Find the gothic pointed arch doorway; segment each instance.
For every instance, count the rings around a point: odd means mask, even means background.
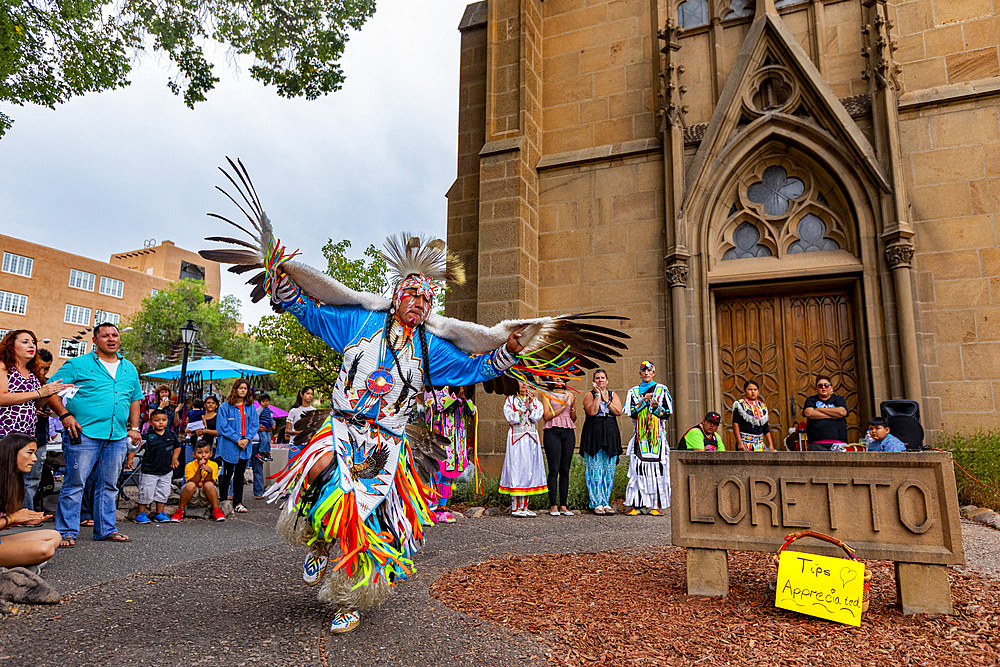
[[[776,446],[802,417],[803,401],[815,392],[816,374],[830,375],[836,391],[849,403],[848,434],[852,442],[861,439],[868,416],[870,401],[861,263],[855,210],[835,179],[804,153],[777,143],[763,149],[733,173],[730,186],[724,188],[706,244],[714,341],[717,400],[728,413],[742,394],[745,379],[757,381],[771,414],[770,421]],[[729,427],[724,433],[727,447],[735,443]]]

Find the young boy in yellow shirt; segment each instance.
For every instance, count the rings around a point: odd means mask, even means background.
[[[194,450],[194,459],[185,466],[184,477],[186,481],[181,490],[178,509],[169,519],[173,522],[180,522],[184,517],[185,509],[190,501],[197,495],[200,499],[207,499],[211,505],[214,521],[224,521],[225,517],[219,506],[219,497],[217,484],[219,465],[210,459],[212,453],[210,443],[199,443]]]

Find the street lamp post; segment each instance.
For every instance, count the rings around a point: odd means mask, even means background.
[[[181,407],[185,405],[186,374],[189,351],[190,347],[194,340],[197,329],[192,319],[188,319],[185,325],[180,328],[181,335],[184,346],[183,351],[181,370],[179,396],[178,402]],[[172,423],[173,414],[168,417]]]

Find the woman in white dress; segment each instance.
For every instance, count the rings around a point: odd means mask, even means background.
[[[543,415],[543,406],[529,386],[521,381],[519,394],[507,398],[504,404],[504,415],[511,427],[507,436],[506,454],[501,475],[499,492],[512,496],[512,517],[533,517],[537,515],[527,508],[527,496],[546,493],[547,487],[542,449],[537,432],[537,423]]]

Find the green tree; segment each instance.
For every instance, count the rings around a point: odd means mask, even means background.
[[[143,300],[141,309],[131,316],[125,323],[133,329],[122,334],[122,346],[126,357],[135,364],[141,374],[166,365],[166,357],[180,342],[180,327],[191,318],[198,328],[197,341],[201,347],[232,360],[262,367],[271,355],[264,342],[255,341],[240,333],[239,301],[231,295],[206,303],[203,291],[205,285],[199,281],[180,280]]]
[[[167,86],[190,107],[203,100],[219,80],[204,53],[205,45],[220,44],[228,48],[228,59],[247,55],[254,60],[249,69],[252,78],[275,88],[280,96],[313,99],[339,89],[345,77],[339,63],[351,29],[358,30],[375,11],[375,0],[291,0],[285,1],[229,0],[0,0],[0,100],[19,105],[28,103],[54,107],[77,95],[128,86],[130,69],[142,54],[155,53],[167,56],[176,71]],[[13,120],[0,112],[0,138]]]
[[[276,315],[263,317],[252,331],[253,337],[265,343],[272,352],[268,368],[275,370],[275,379],[282,393],[294,393],[300,386],[311,385],[322,393],[329,394],[332,390],[342,362],[342,356],[330,348],[320,339],[312,335],[289,312]],[[385,291],[387,266],[384,258],[374,245],[367,247],[362,258],[348,259],[346,251],[351,245],[350,241],[344,240],[334,243],[331,238],[322,249],[327,261],[326,273],[340,282],[354,289],[378,294]]]

